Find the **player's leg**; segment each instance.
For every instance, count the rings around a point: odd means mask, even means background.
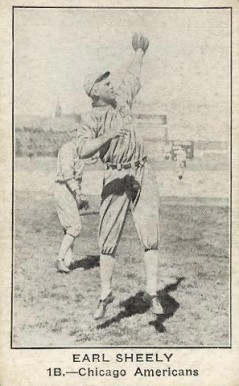
[[[157,290],[158,286],[157,285],[158,277],[159,257],[159,253],[158,249],[145,249],[144,256],[145,269],[146,277],[146,291],[150,296],[154,296],[157,294]]]
[[[66,272],[64,273],[70,272],[69,268],[68,268],[70,264],[69,263],[69,253],[71,256],[71,249],[75,238],[71,235],[66,233],[62,241],[58,257],[57,266],[58,271],[61,272]]]
[[[56,186],[54,194],[56,207],[59,220],[62,226],[65,231],[65,235],[62,241],[57,261],[57,267],[58,271],[66,273],[70,271],[68,267],[69,265],[68,263],[72,257],[72,253],[75,239],[80,233],[82,228],[81,220],[76,201],[71,193],[64,184],[56,184]]]
[[[137,171],[136,176],[141,183],[141,189],[139,197],[136,203],[132,205],[132,212],[137,232],[145,251],[144,254],[144,259],[146,279],[146,291],[145,300],[151,303],[153,311],[158,314],[163,313],[163,310],[157,298],[158,280],[159,256],[159,240],[160,236],[159,223],[159,195],[157,185],[154,174],[150,165],[146,162],[145,166]]]
[[[98,320],[99,319],[104,317],[106,310],[107,305],[114,301],[114,297],[112,291],[111,285],[112,281],[112,277],[115,263],[115,259],[113,255],[101,253],[100,258],[100,269],[101,289],[101,293],[100,300],[99,300],[97,308],[94,314],[94,319]]]
[[[114,255],[103,253],[101,253],[100,258],[100,266],[101,286],[101,300],[102,300],[106,299],[109,294],[111,293],[112,289],[112,277],[115,263],[115,259]]]
[[[71,246],[67,251],[64,259],[65,264],[68,268],[74,261],[73,254],[74,245],[75,237],[74,240]]]
[[[103,188],[102,195],[102,201],[100,211],[99,236],[99,243],[101,252],[100,261],[101,291],[101,295],[99,304],[94,316],[95,320],[103,317],[105,313],[107,304],[113,301],[112,290],[112,278],[115,262],[115,252],[118,244],[125,220],[126,215],[129,204],[129,199],[125,191],[125,184],[126,180],[124,174],[117,172],[117,182],[114,178],[115,173],[112,173],[112,178],[108,178]]]

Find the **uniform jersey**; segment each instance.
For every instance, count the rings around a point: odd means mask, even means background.
[[[113,139],[100,148],[100,157],[102,162],[115,164],[141,160],[144,156],[144,151],[143,144],[136,134],[134,129],[132,111],[132,103],[141,86],[138,78],[130,72],[127,72],[119,88],[116,93],[116,102],[115,106],[109,105],[100,105],[96,103],[93,103],[91,112],[82,117],[82,121],[77,128],[78,136],[78,153],[80,154],[85,140],[97,138],[99,136],[110,130],[119,130],[123,127],[127,127],[129,131],[124,137]]]
[[[82,179],[84,164],[77,153],[77,148],[75,144],[71,141],[62,146],[59,151],[58,155],[57,166],[57,173],[56,182],[67,182],[70,187],[75,190],[80,186]]]

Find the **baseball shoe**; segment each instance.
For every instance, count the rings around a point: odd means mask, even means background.
[[[164,313],[163,309],[161,305],[157,296],[158,295],[149,295],[146,291],[143,296],[143,301],[149,304],[153,313],[157,315],[162,314]]]
[[[64,261],[65,260],[57,260],[56,265],[57,271],[61,273],[69,273],[70,271],[70,270],[66,265]]]
[[[114,295],[113,297],[112,292],[109,293],[109,294],[104,300],[100,299],[96,310],[94,315],[94,319],[96,320],[100,319],[104,317],[106,311],[107,305],[113,302],[114,300]]]

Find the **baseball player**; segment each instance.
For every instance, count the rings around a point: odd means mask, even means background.
[[[184,150],[180,147],[179,149],[175,150],[176,156],[176,162],[175,167],[176,173],[178,177],[179,180],[182,180],[185,170],[186,166],[186,154]]]
[[[71,140],[60,148],[58,155],[57,170],[57,177],[55,183],[55,188],[54,193],[55,203],[59,220],[64,230],[64,235],[60,249],[58,259],[56,264],[58,272],[65,273],[69,273],[70,271],[69,267],[72,261],[73,247],[75,238],[80,234],[82,226],[79,210],[83,208],[88,209],[88,201],[81,191],[81,186],[83,170],[83,162],[79,157],[77,153],[76,140],[77,127],[73,126],[69,133]]]
[[[157,284],[159,256],[158,252],[159,242],[159,197],[156,183],[152,168],[148,162],[143,145],[139,140],[134,129],[132,110],[133,102],[140,88],[140,83],[139,79],[143,58],[150,42],[143,35],[134,34],[132,42],[135,53],[132,63],[126,72],[118,90],[115,90],[110,78],[110,71],[100,74],[89,75],[86,79],[84,85],[85,91],[92,101],[92,110],[84,116],[78,130],[78,151],[81,158],[92,157],[97,151],[105,167],[100,214],[99,232],[101,287],[101,296],[94,316],[95,320],[104,317],[107,305],[114,300],[111,287],[112,277],[115,261],[115,254],[125,221],[127,211],[130,206],[138,235],[144,248],[144,257],[146,276],[146,290],[143,299],[152,307],[152,311],[156,314],[163,314],[163,309],[157,297]]]

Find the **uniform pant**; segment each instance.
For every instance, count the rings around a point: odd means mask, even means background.
[[[82,226],[81,220],[79,212],[76,201],[72,194],[67,187],[65,183],[56,182],[55,184],[54,195],[55,203],[59,220],[62,226],[66,233],[70,234],[71,236],[76,237],[80,234]]]
[[[102,197],[100,212],[99,237],[99,241],[101,253],[106,254],[113,254],[116,250],[123,228],[128,208],[131,207],[133,218],[139,238],[145,250],[152,249],[158,249],[159,243],[159,195],[156,180],[151,165],[147,162],[143,165],[136,169],[124,169],[120,170],[114,169],[110,169],[106,170],[103,184]]]

